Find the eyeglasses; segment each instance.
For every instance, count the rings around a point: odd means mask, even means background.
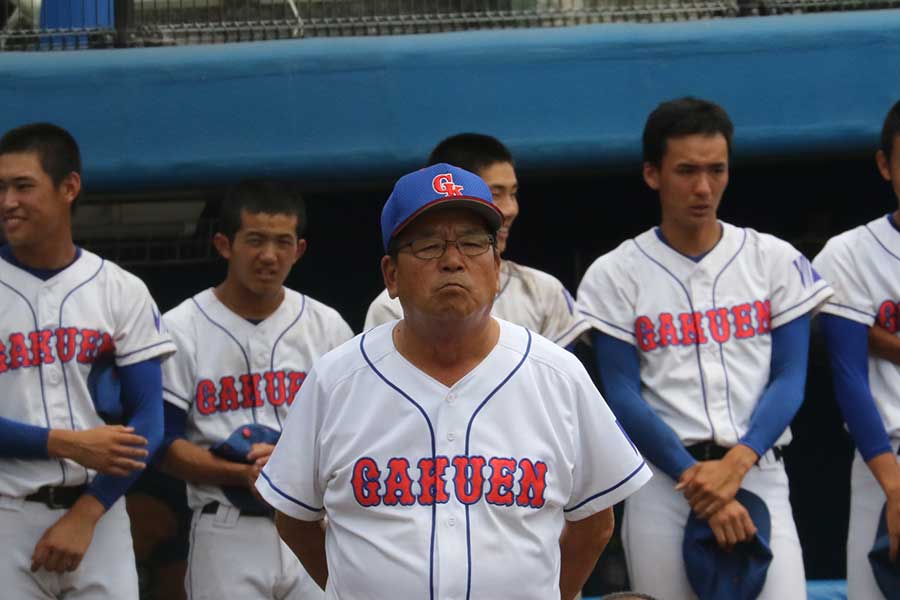
[[[460,253],[466,256],[471,257],[482,255],[495,245],[495,240],[492,235],[479,233],[463,235],[454,240],[448,240],[441,238],[420,238],[396,247],[398,252],[406,248],[410,248],[411,253],[419,259],[428,260],[438,259],[444,255],[449,244],[454,244]]]

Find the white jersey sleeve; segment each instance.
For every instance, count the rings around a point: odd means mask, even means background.
[[[832,294],[829,284],[818,275],[807,258],[789,243],[767,234],[759,234],[760,242],[769,246],[768,251],[762,254],[767,259],[770,278],[771,328],[774,329],[808,313],[814,315],[824,304]]]
[[[603,333],[630,344],[635,345],[634,323],[636,311],[634,299],[637,294],[637,285],[631,274],[630,267],[634,262],[632,243],[629,239],[614,250],[600,257],[589,267],[582,280],[578,290],[576,308],[592,327]]]
[[[322,389],[314,366],[309,373],[288,416],[284,429],[277,445],[256,483],[256,487],[264,499],[276,510],[296,519],[314,521],[324,517],[324,492],[327,482],[322,481],[318,467],[319,442],[318,437],[322,427],[323,406],[328,394]]]
[[[403,315],[402,306],[397,298],[390,298],[388,292],[385,288],[372,302],[369,307],[367,313],[364,326],[364,330],[368,330],[376,326],[395,320],[402,319]]]
[[[857,262],[853,244],[857,239],[858,230],[851,230],[829,240],[821,252],[815,257],[813,264],[814,270],[827,280],[834,291],[834,295],[822,309],[822,312],[845,318],[870,327],[875,323],[878,307],[875,302],[877,296],[860,275],[867,272],[868,266],[860,266]]]
[[[116,349],[116,365],[123,366],[134,364],[153,358],[165,359],[175,352],[175,347],[161,320],[161,315],[145,283],[137,277],[112,263],[107,263],[110,280],[110,307],[117,321],[117,327],[114,333],[113,341]]]
[[[163,321],[177,348],[177,359],[166,361],[163,365],[163,399],[185,411],[190,409],[195,391],[195,375],[197,371],[196,356],[196,350],[193,340],[198,338],[192,329],[196,326],[196,321],[190,318],[189,306],[186,302],[163,315]]]
[[[605,401],[595,387],[582,367],[572,391],[577,402],[576,460],[574,464],[572,493],[569,504],[564,509],[565,518],[570,521],[581,520],[615,504],[633,493],[651,478],[651,471],[638,451],[618,422]]]

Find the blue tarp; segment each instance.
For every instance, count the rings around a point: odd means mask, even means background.
[[[71,129],[83,146],[88,184],[94,189],[224,183],[249,175],[286,176],[302,180],[390,179],[420,163],[436,140],[464,130],[495,134],[509,144],[522,168],[633,166],[640,156],[640,132],[648,111],[664,99],[692,93],[718,101],[732,114],[737,128],[737,158],[873,151],[883,116],[900,94],[900,11],[883,11],[715,20],[665,24],[615,24],[576,27],[357,38],[333,38],[207,46],[56,53],[0,53],[0,130],[33,120],[51,120]]]

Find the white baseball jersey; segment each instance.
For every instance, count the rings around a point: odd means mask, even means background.
[[[876,324],[894,334],[898,332],[898,312],[900,297],[900,236],[887,215],[831,238],[813,262],[815,269],[828,280],[835,293],[821,310],[826,313],[842,317],[869,327]],[[847,571],[849,598],[884,598],[874,578],[868,558],[877,529],[878,520],[886,499],[884,492],[857,451],[852,468],[850,516],[847,546]],[[868,378],[871,392],[895,452],[900,438],[900,403],[897,391],[900,387],[900,366],[870,354],[868,361]]]
[[[313,369],[297,400],[303,409],[291,411],[286,429],[256,485],[266,500],[283,513],[302,520],[330,519],[325,539],[329,570],[326,598],[485,598],[559,598],[560,551],[559,538],[565,519],[581,520],[628,496],[649,479],[649,469],[620,427],[576,357],[524,328],[498,319],[501,329],[498,344],[479,365],[449,389],[413,366],[398,352],[392,341],[393,323],[369,331],[323,357]]]
[[[814,268],[830,283],[835,293],[821,311],[832,314],[870,327],[877,322],[881,327],[894,334],[898,332],[900,301],[900,234],[885,216],[843,233],[831,239],[813,261]],[[870,389],[889,436],[893,438],[900,437],[900,403],[897,390],[900,390],[900,366],[870,354],[868,372]]]
[[[638,349],[643,398],[686,445],[709,440],[723,446],[734,446],[748,430],[752,413],[769,380],[771,356],[771,330],[819,308],[833,293],[827,283],[816,275],[807,259],[789,244],[772,236],[722,223],[722,239],[699,263],[669,247],[653,228],[597,259],[584,276],[578,292],[578,308],[595,329],[633,345]],[[788,427],[775,443],[785,445],[792,438]]]
[[[500,290],[496,296],[492,311],[493,316],[525,327],[547,338],[561,346],[567,346],[590,327],[587,321],[574,310],[574,301],[569,293],[557,278],[540,270],[520,265],[508,260],[502,260]],[[391,299],[386,289],[370,304],[365,323],[366,330],[378,325],[402,318],[403,312],[399,299]]]
[[[163,319],[179,350],[177,357],[165,364],[163,369],[164,399],[187,412],[185,435],[187,440],[205,449],[225,439],[237,428],[248,423],[258,423],[281,431],[290,406],[314,362],[321,355],[351,338],[352,330],[335,310],[305,295],[286,288],[284,299],[276,311],[257,325],[234,313],[219,301],[211,288],[188,299],[164,315]],[[188,502],[194,510],[212,502],[231,505],[219,486],[187,482]]]
[[[59,429],[83,430],[103,425],[88,391],[87,377],[94,362],[112,355],[120,367],[171,354],[176,349],[161,323],[159,312],[144,283],[132,274],[86,250],[81,250],[78,259],[64,270],[45,281],[5,261],[0,259],[0,381],[5,402],[0,403],[0,416],[26,424]],[[24,497],[44,486],[76,486],[91,481],[96,473],[70,460],[3,459],[0,464],[0,496]]]

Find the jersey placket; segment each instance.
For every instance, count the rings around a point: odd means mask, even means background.
[[[437,410],[435,426],[435,441],[436,455],[447,457],[449,465],[445,475],[445,488],[450,501],[437,504],[435,530],[435,562],[437,567],[434,597],[443,600],[465,600],[468,581],[469,552],[467,538],[466,505],[459,499],[455,483],[458,477],[463,477],[462,473],[458,474],[453,458],[466,456],[466,429],[469,418],[477,403],[460,394],[458,390],[451,388],[446,393]]]
[[[40,367],[44,383],[44,389],[49,415],[48,427],[55,428],[71,429],[72,423],[68,416],[68,410],[65,391],[63,370],[65,366],[60,359],[49,363],[41,362]],[[34,303],[39,327],[44,330],[52,331],[63,325],[58,322],[59,316],[59,301],[58,294],[53,290],[58,286],[54,280],[40,284]]]
[[[733,431],[729,410],[728,395],[726,382],[727,378],[725,371],[721,344],[711,337],[708,328],[702,326],[707,320],[707,313],[715,308],[715,300],[712,296],[712,277],[703,266],[699,266],[691,276],[689,285],[694,312],[701,314],[701,323],[697,323],[697,339],[701,340],[706,339],[705,343],[697,343],[697,354],[703,377],[701,383],[705,397],[707,413],[713,428],[711,435],[716,443],[730,445],[736,442],[732,435]]]

